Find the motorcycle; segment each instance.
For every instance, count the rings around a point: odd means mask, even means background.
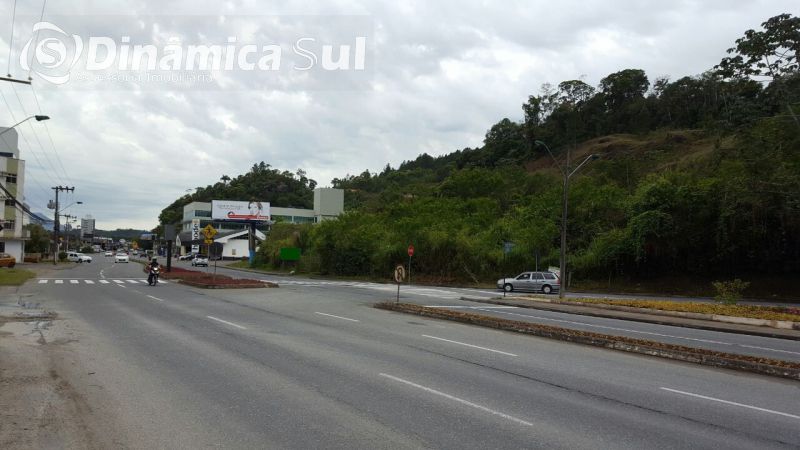
[[[159,275],[160,271],[160,267],[151,267],[149,270],[148,280],[148,284],[152,286],[155,286],[158,282]]]

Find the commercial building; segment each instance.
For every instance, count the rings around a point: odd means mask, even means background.
[[[21,207],[15,200],[22,202],[24,198],[24,183],[25,161],[19,159],[18,135],[16,130],[0,127],[0,166],[0,183],[3,187],[0,191],[0,195],[4,202],[4,206],[0,223],[2,227],[0,234],[0,253],[7,253],[15,257],[20,262],[24,260],[25,242],[29,237],[28,232],[22,229],[27,222],[26,216]]]
[[[240,222],[212,219],[212,202],[193,202],[184,206],[180,232],[176,240],[178,254],[185,254],[191,252],[193,244],[196,250],[203,240],[199,232],[203,228],[210,224],[218,231],[214,241],[217,245],[211,252],[212,256],[221,256],[225,258],[239,258],[248,256],[248,239],[247,224]],[[270,220],[259,224],[255,237],[258,243],[264,240],[271,224],[278,222],[284,222],[300,224],[315,223],[335,218],[344,211],[344,191],[340,189],[328,188],[316,188],[314,192],[314,200],[313,209],[291,208],[270,206],[269,210]]]

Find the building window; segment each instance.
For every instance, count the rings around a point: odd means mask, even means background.
[[[6,220],[2,222],[3,229],[6,230],[14,230],[15,226],[15,220]]]
[[[6,176],[6,183],[16,184],[17,182],[17,177],[18,176],[9,174],[9,175]]]
[[[5,248],[5,242],[0,242],[0,252],[4,253],[6,249]]]
[[[16,203],[14,199],[6,199],[5,201],[5,205],[8,206],[16,206]]]

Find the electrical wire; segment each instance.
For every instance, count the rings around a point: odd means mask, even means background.
[[[12,57],[12,48],[14,36],[15,15],[17,2],[18,1],[14,0],[12,14],[11,29],[11,33],[9,43],[8,57],[7,70],[8,77],[11,77],[10,68]]]
[[[61,169],[66,180],[68,185],[74,185],[71,178],[65,168],[57,150],[54,141],[48,125],[46,121],[42,123],[48,136],[56,161]],[[39,113],[43,115],[41,106],[38,98],[38,94],[32,84],[29,85],[35,101],[37,109]]]
[[[45,158],[50,165],[53,170],[54,175],[58,178],[60,183],[62,182],[68,184],[70,183],[66,183],[67,178],[61,176],[58,172],[55,166],[50,159],[48,153],[43,146],[36,130],[36,129],[31,122],[28,122],[28,126],[29,126]],[[12,89],[17,100],[21,108],[24,117],[30,117],[15,87],[12,85]]]
[[[41,28],[38,28],[34,40],[34,44],[32,48],[35,53],[38,45],[39,37]],[[39,23],[43,22],[43,17],[45,10],[47,0],[43,0]],[[28,80],[31,80],[31,73],[33,65],[34,64],[30,64],[28,71]],[[10,53],[9,56],[10,59]]]

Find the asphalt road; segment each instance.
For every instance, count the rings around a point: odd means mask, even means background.
[[[122,446],[184,448],[526,448],[788,448],[800,446],[800,383],[640,356],[372,309],[373,302],[392,296],[392,288],[360,285],[318,284],[296,279],[278,289],[230,290],[200,290],[171,283],[147,287],[139,264],[115,264],[99,255],[93,263],[62,271],[45,282],[32,281],[21,290],[76,325],[76,339],[70,345],[85,355],[97,384],[114,404],[115,416],[131,441]],[[458,290],[436,289],[408,291],[402,300],[433,303],[457,302]]]
[[[703,348],[711,350],[791,361],[800,361],[800,342],[792,340],[737,334],[689,328],[586,316],[542,310],[496,306],[460,300],[462,297],[473,298],[490,298],[502,295],[501,291],[461,288],[436,288],[412,285],[401,287],[401,301],[428,306],[436,306],[448,309],[459,309],[507,319],[550,325],[599,333],[651,340],[665,343]],[[349,294],[358,298],[365,295],[370,298],[394,299],[397,292],[396,285],[364,282],[329,281],[296,277],[267,276],[217,267],[218,272],[237,277],[246,277],[274,281],[286,288],[298,287],[313,292],[341,292],[342,296]],[[187,262],[179,262],[176,266],[190,268]],[[202,267],[195,270],[206,270]]]

